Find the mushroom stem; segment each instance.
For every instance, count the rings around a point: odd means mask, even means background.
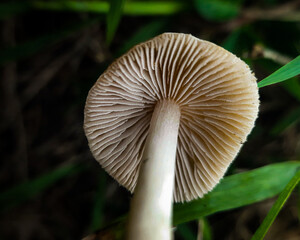
[[[148,136],[146,140],[138,181],[132,201],[127,232],[127,239],[130,240],[168,240],[172,239],[171,228],[172,204],[174,184],[175,168],[176,152],[178,133],[180,118],[180,108],[174,101],[168,100],[164,100],[156,104],[151,121]]]

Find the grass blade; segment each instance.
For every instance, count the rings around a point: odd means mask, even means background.
[[[258,86],[259,88],[273,84],[281,82],[296,76],[299,74],[300,74],[300,56],[298,56],[290,62],[285,65],[267,77],[258,83]]]
[[[188,2],[182,1],[146,1],[144,2],[128,2],[128,4],[125,4],[124,9],[124,13],[130,15],[171,15],[182,12],[189,8],[190,6]]]
[[[300,180],[300,172],[299,170],[296,174],[290,181],[279,196],[266,217],[263,222],[257,230],[252,238],[252,240],[258,240],[263,239],[267,232],[270,227],[274,221],[279,212],[280,211],[290,195],[299,182]]]
[[[92,214],[92,218],[90,226],[91,231],[94,231],[98,229],[102,225],[103,221],[104,199],[105,200],[103,196],[104,196],[105,185],[106,181],[106,176],[104,172],[105,171],[101,171],[99,178],[99,182],[97,192],[95,198],[95,200]]]
[[[106,40],[107,44],[110,44],[114,36],[120,21],[122,14],[124,6],[125,0],[110,0],[110,6],[109,11],[107,15],[107,25]]]
[[[188,3],[180,1],[129,1],[124,4],[123,14],[128,15],[172,15],[181,12],[190,7]],[[75,1],[31,1],[31,7],[38,9],[50,10],[55,11],[69,11],[84,12],[107,13],[109,10],[109,6],[108,2],[98,1],[81,1],[83,2]]]
[[[76,164],[72,164],[65,166],[61,167],[43,175],[37,178],[18,185],[4,192],[0,193],[0,211],[7,210],[12,207],[22,203],[23,202],[34,197],[54,184],[58,181],[65,177],[69,176],[84,170],[83,166]]]
[[[296,192],[297,190],[297,196],[298,194],[297,199],[297,207],[298,221],[300,221],[300,185],[299,183],[297,188]]]
[[[117,57],[123,54],[136,44],[143,42],[158,35],[158,34],[163,33],[166,28],[167,22],[166,20],[162,19],[160,20],[155,20],[147,24],[146,24],[135,32],[131,37],[127,39],[123,45],[118,49],[116,53]]]
[[[243,173],[237,174],[224,178],[214,190],[206,195],[201,199],[182,204],[175,204],[174,209],[174,216],[173,221],[174,225],[201,218],[201,217],[210,215],[217,212],[236,208],[258,202],[276,195],[281,192],[300,166],[300,162],[286,162],[282,163],[274,164],[254,170]]]
[[[109,3],[105,1],[31,1],[31,5],[33,8],[45,10],[58,11],[64,11],[83,12],[107,13],[109,10]]]
[[[209,223],[205,217],[203,217],[199,219],[198,224],[198,238],[196,239],[210,240],[214,239],[212,237],[212,231]]]
[[[237,46],[238,46],[238,42],[240,38],[242,32],[241,29],[236,29],[238,30],[233,31],[225,40],[222,45],[223,47],[224,48],[229,51],[233,53],[234,53]]]

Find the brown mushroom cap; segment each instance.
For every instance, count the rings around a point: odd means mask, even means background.
[[[224,49],[212,43],[198,39],[190,35],[174,33],[165,33],[136,46],[113,63],[109,67],[99,78],[89,93],[86,103],[84,125],[90,148],[95,158],[108,173],[127,189],[133,192],[137,182],[141,160],[153,110],[157,102],[163,99],[172,99],[180,106],[181,114],[176,159],[176,166],[174,196],[174,201],[188,201],[202,196],[213,188],[223,176],[227,168],[236,156],[251,130],[257,117],[259,104],[259,97],[256,79],[246,64],[237,57]]]

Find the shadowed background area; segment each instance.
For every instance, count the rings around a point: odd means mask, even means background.
[[[249,64],[259,81],[300,54],[300,1],[280,1],[274,0],[254,1],[238,0],[142,1],[111,0],[111,6],[108,2],[92,1],[37,1],[25,2],[11,1],[0,4],[0,62],[1,66],[0,109],[0,239],[79,239],[128,212],[131,195],[104,172],[91,155],[83,130],[83,111],[87,94],[98,77],[115,58],[121,55],[134,45],[164,32],[178,32],[189,33],[199,38],[213,42],[232,52]],[[300,159],[300,106],[300,83],[297,77],[288,81],[260,89],[261,104],[259,117],[251,135],[227,173],[231,175],[274,163]],[[259,203],[216,214],[200,219],[202,239],[250,239],[276,199],[269,199]],[[292,195],[272,226],[266,239],[299,239],[299,188]],[[197,239],[198,220],[178,225],[174,239]]]

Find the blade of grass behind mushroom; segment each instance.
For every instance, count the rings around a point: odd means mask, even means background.
[[[223,41],[222,46],[223,47],[227,50],[237,55],[238,56],[242,56],[244,52],[248,52],[257,41],[261,41],[260,37],[257,34],[254,28],[250,25],[245,25],[231,32],[225,40]]]
[[[114,37],[116,31],[118,27],[122,14],[125,2],[127,2],[124,0],[110,0],[110,7],[107,16],[106,41],[108,45],[110,44]]]
[[[172,15],[183,11],[189,7],[188,3],[177,1],[138,1],[128,1],[124,6],[124,14],[129,15]],[[51,1],[47,2],[43,1],[32,1],[30,5],[34,8],[47,10],[60,11],[69,11],[84,12],[107,13],[109,10],[109,6],[108,2],[98,1],[86,1],[82,2],[76,1]]]
[[[252,238],[252,240],[257,240],[264,239],[264,237],[272,224],[280,211],[287,200],[296,186],[297,186],[300,180],[300,172],[298,167],[298,171],[294,176],[289,182],[279,196],[261,225],[259,227],[255,233]]]
[[[153,37],[162,33],[165,31],[169,22],[167,19],[157,19],[153,21],[152,21],[147,24],[144,25],[136,31],[133,35],[129,37],[119,49],[118,49],[115,54],[117,58],[118,57],[123,54],[130,49],[130,48],[139,43],[147,40],[153,38]]]
[[[222,48],[223,47],[227,50],[233,53],[236,53],[236,48],[241,45],[237,44],[238,43],[241,37],[242,33],[242,29],[237,29],[230,34],[229,35],[222,44]]]
[[[20,184],[13,187],[1,193],[0,194],[0,212],[9,210],[11,208],[23,203],[24,202],[35,197],[39,194],[47,189],[58,181],[64,178],[80,172],[86,169],[82,165],[76,164],[67,164],[69,165],[62,166],[50,172],[36,178]]]
[[[102,171],[99,173],[98,188],[94,198],[94,204],[91,215],[92,215],[91,223],[89,229],[92,231],[94,231],[98,229],[103,223],[103,219],[104,213],[103,215],[104,206],[104,202],[105,198],[103,197],[104,195],[106,180],[106,175],[104,171]]]
[[[211,240],[213,239],[212,230],[210,225],[208,221],[205,217],[201,217],[198,221],[198,233],[197,240]]]

